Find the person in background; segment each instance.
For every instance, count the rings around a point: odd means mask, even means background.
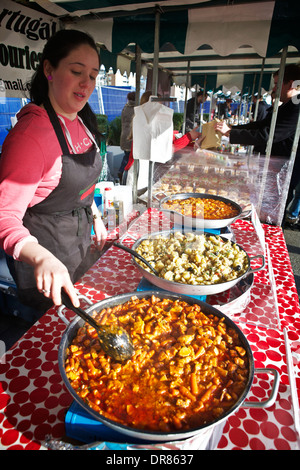
[[[175,153],[191,144],[196,143],[198,147],[202,141],[203,140],[202,135],[198,130],[198,126],[196,127],[180,137],[176,138],[176,133],[173,134],[173,152]]]
[[[285,222],[286,225],[292,227],[299,229],[300,228],[299,224],[300,218],[299,216],[300,212],[300,181],[299,181],[294,190],[293,197],[289,205],[288,206],[286,211]]]
[[[150,97],[151,96],[153,95],[152,91],[148,91],[150,90],[146,91],[142,94],[139,105],[143,105],[145,103],[149,101]],[[157,97],[160,98],[161,98],[161,95],[158,94]]]
[[[96,119],[89,106],[88,100],[94,89],[100,66],[99,55],[94,40],[83,32],[72,30],[61,30],[50,38],[43,50],[38,68],[33,77],[29,86],[31,103],[22,108],[18,115],[18,122],[8,135],[3,144],[0,166],[0,246],[7,254],[9,268],[16,283],[20,302],[32,308],[32,322],[36,320],[53,305],[60,305],[62,288],[66,291],[75,306],[80,306],[74,284],[90,266],[91,229],[93,224],[96,239],[101,250],[106,240],[106,230],[94,201],[94,191],[101,169],[101,160],[97,145],[102,136],[98,132]]]
[[[195,128],[195,122],[199,125],[200,123],[199,118],[196,118],[196,115],[198,115],[200,111],[200,105],[206,101],[207,95],[203,90],[197,93],[197,95],[191,98],[187,101],[186,112],[186,124],[185,128],[186,132],[191,130]]]
[[[273,90],[272,91],[270,96],[271,98],[271,103],[267,109],[266,112],[266,117],[270,116],[268,115],[272,116],[273,109],[275,100],[275,94]],[[279,101],[278,105],[279,107],[282,103],[283,102]]]
[[[282,86],[279,99],[281,103],[278,109],[277,117],[271,152],[271,156],[286,157],[290,157],[292,150],[298,119],[300,107],[300,64],[288,64],[285,68]],[[224,122],[217,123],[215,126],[216,130],[229,137],[230,143],[234,144],[249,145],[253,145],[256,152],[260,152],[263,155],[265,155],[269,134],[272,115],[269,111],[265,119],[238,126],[229,126]],[[298,142],[297,152],[293,168],[287,199],[287,205],[291,202],[295,189],[299,183],[300,165],[300,147]],[[273,74],[274,84],[273,92],[275,93],[277,89],[278,77],[278,71]]]
[[[252,121],[254,118],[255,112],[257,100],[258,100],[258,109],[256,121],[259,121],[267,117],[268,111],[268,110],[271,106],[266,103],[261,95],[259,99],[257,94],[253,96],[252,105]]]
[[[226,119],[231,116],[231,107],[232,99],[227,98],[224,102],[220,102],[218,105],[218,118],[221,119]]]
[[[122,160],[121,166],[120,166],[118,175],[121,181],[123,172],[128,162],[132,141],[132,120],[134,115],[135,97],[135,92],[130,92],[127,96],[127,102],[124,107],[121,114],[121,126],[120,147],[124,152],[124,156]]]

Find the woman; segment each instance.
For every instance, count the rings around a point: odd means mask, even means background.
[[[88,104],[88,100],[95,86],[100,64],[96,45],[91,37],[79,31],[62,30],[50,38],[43,51],[39,66],[31,81],[30,88],[31,102],[19,112],[17,124],[9,133],[3,145],[0,166],[0,242],[9,259],[9,265],[17,286],[20,301],[38,311],[36,319],[52,305],[61,305],[61,288],[67,292],[75,306],[80,306],[73,283],[77,281],[88,268],[92,224],[101,250],[106,238],[106,230],[93,200],[95,186],[101,170],[101,161],[96,142],[101,137],[98,132],[95,118]]]
[[[118,175],[121,181],[124,169],[128,162],[130,152],[132,143],[132,120],[134,115],[135,97],[135,92],[131,92],[127,94],[127,102],[124,107],[121,114],[121,127],[120,146],[124,153],[121,165],[119,169]]]

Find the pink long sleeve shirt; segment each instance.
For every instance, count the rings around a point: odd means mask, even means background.
[[[0,246],[8,254],[19,260],[20,249],[29,240],[37,241],[24,226],[22,221],[27,208],[31,207],[44,200],[58,184],[61,176],[62,166],[62,153],[60,145],[46,111],[37,105],[28,104],[17,114],[18,122],[9,133],[3,144],[0,162]],[[64,117],[65,125],[69,132],[75,153],[83,153],[90,149],[93,144],[77,117],[73,122]],[[70,153],[74,153],[70,147]]]

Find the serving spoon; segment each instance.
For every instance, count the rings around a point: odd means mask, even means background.
[[[159,276],[159,274],[157,270],[142,256],[134,250],[116,242],[114,242],[113,245],[128,252],[148,266],[151,270],[156,276]]]
[[[74,306],[66,292],[62,290],[61,295],[63,304],[68,308],[75,312],[78,315],[86,322],[96,330],[101,347],[103,351],[115,360],[119,362],[124,362],[130,359],[134,353],[134,347],[130,337],[126,331],[122,327],[111,325],[99,325],[94,318],[89,315],[82,309]]]

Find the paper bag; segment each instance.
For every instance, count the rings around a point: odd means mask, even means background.
[[[216,148],[221,146],[221,137],[222,137],[221,133],[217,132],[214,127],[216,123],[221,121],[215,119],[214,120],[207,123],[203,124],[202,129],[202,137],[206,137],[205,138],[201,143],[201,148],[203,149],[207,149]]]
[[[136,159],[164,163],[172,158],[173,150],[173,110],[157,102],[148,101],[148,102],[140,106],[134,107],[133,130],[133,158]]]

